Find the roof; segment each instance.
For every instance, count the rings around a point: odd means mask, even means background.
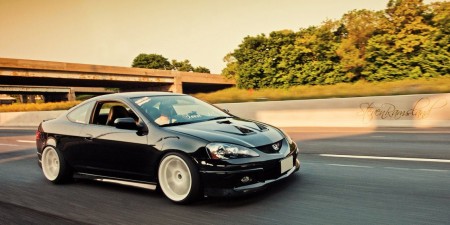
[[[91,99],[93,100],[97,100],[113,98],[115,97],[120,98],[132,98],[146,96],[176,96],[185,95],[183,94],[168,92],[155,92],[149,91],[147,92],[124,92],[111,94],[103,95],[93,98]]]

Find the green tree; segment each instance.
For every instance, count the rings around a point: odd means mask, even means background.
[[[184,71],[188,72],[190,71],[202,73],[210,73],[209,69],[205,67],[199,66],[195,68],[191,65],[190,61],[186,59],[182,61],[172,60],[172,63],[169,62],[168,59],[158,54],[146,54],[142,53],[135,57],[132,63],[132,67],[155,69],[171,70]]]
[[[146,54],[142,53],[135,57],[132,63],[132,67],[144,68],[153,69],[157,69],[170,70],[172,69],[172,65],[170,63],[167,58],[163,57],[162,55],[154,54]]]
[[[232,54],[233,53],[228,53],[223,59],[224,62],[226,62],[226,67],[223,69],[221,74],[227,78],[230,79],[237,78],[238,74],[237,69],[238,71],[238,63],[236,59]]]
[[[297,56],[295,75],[295,84],[331,84],[348,81],[348,79],[342,71],[339,61],[340,59],[336,52],[340,42],[342,30],[338,22],[329,20],[324,22],[320,27],[312,27],[300,30],[298,38],[296,40],[293,54]]]
[[[340,39],[338,28],[338,23],[335,21],[326,21],[321,27],[312,27],[295,32],[289,30],[285,30],[273,32],[268,36],[262,34],[255,37],[247,36],[244,40],[234,52],[226,56],[227,67],[222,71],[225,76],[234,76],[237,82],[238,87],[245,88],[280,87],[286,87],[299,84],[330,84],[343,81],[346,79],[340,69],[339,58],[335,53]]]
[[[295,85],[306,85],[329,84],[344,82],[353,82],[363,79],[369,81],[378,81],[446,75],[450,73],[450,2],[437,2],[426,6],[422,0],[389,0],[385,11],[354,10],[347,13],[338,21],[325,21],[322,25],[301,29],[297,32],[286,30],[272,32],[268,35],[263,34],[245,37],[237,49],[225,56],[224,60],[227,64],[221,73],[225,76],[235,78],[238,87],[243,88],[284,87]]]
[[[444,75],[450,75],[450,8],[450,2],[435,2],[429,5],[429,9],[431,20],[429,24],[436,28],[436,29],[432,34],[430,39],[424,47],[421,58],[425,59],[423,64],[428,68],[433,68],[437,74]]]
[[[373,36],[368,42],[366,59],[368,64],[362,73],[366,76],[368,80],[388,80],[409,78],[415,78],[425,76],[437,76],[436,69],[431,66],[426,62],[428,57],[422,53],[435,50],[425,50],[432,46],[432,35],[435,30],[435,28],[426,23],[425,14],[427,7],[423,4],[422,0],[390,0],[384,13],[378,34]],[[414,68],[414,73],[409,72]]]
[[[182,71],[189,72],[194,70],[194,68],[191,64],[189,60],[178,61],[176,60],[172,60],[172,65],[173,69],[177,70],[178,71]]]
[[[281,54],[283,47],[287,45],[292,45],[295,41],[295,32],[288,30],[274,31],[267,36],[263,34],[253,37],[247,36],[244,40],[234,52],[226,56],[224,59],[227,63],[227,67],[223,70],[223,74],[228,77],[233,76],[236,80],[239,87],[248,89],[275,86],[283,86],[287,85],[286,74],[288,73],[287,68],[280,64],[283,60],[286,61]]]
[[[239,46],[239,48],[235,50],[231,55],[236,59],[239,66],[238,67],[237,73],[235,78],[237,82],[237,86],[241,88],[251,89],[252,88],[259,88],[260,79],[264,76],[264,72],[262,66],[264,59],[264,55],[266,38],[264,34],[262,34],[255,37],[246,36],[243,41]]]
[[[358,80],[363,78],[361,73],[366,64],[366,48],[368,41],[376,30],[381,18],[381,14],[370,10],[353,10],[343,15],[341,20],[342,40],[336,52],[341,59],[340,63],[344,72],[352,80]]]
[[[205,67],[199,66],[197,67],[195,67],[193,71],[199,73],[206,73],[210,74],[211,73],[209,69]]]
[[[292,61],[296,57],[286,53],[286,46],[290,46],[294,45],[297,35],[296,33],[290,30],[283,30],[270,33],[267,44],[269,51],[266,52],[267,57],[265,60],[264,68],[264,72],[268,75],[261,83],[261,87],[287,87],[291,85],[293,81],[294,77],[290,71],[295,68],[286,66],[286,61]]]
[[[447,2],[435,2],[430,4],[429,7],[429,14],[428,18],[431,18],[430,24],[437,28],[439,31],[439,33],[446,34],[450,34],[450,1],[445,1]]]

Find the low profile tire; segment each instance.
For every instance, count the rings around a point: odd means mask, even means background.
[[[44,150],[42,154],[42,158],[41,162],[42,164],[42,168],[45,178],[50,181],[57,184],[67,182],[72,178],[72,174],[63,157],[58,150],[51,146],[47,146]]]
[[[195,165],[189,157],[179,153],[174,152],[168,154],[161,160],[158,171],[159,186],[165,196],[174,202],[179,203],[185,204],[193,201],[199,197],[200,190],[199,183],[199,176],[198,171]]]

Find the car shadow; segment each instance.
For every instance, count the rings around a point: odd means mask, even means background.
[[[227,208],[236,207],[255,204],[266,201],[269,199],[280,196],[288,196],[291,192],[298,191],[298,188],[302,186],[302,180],[305,179],[300,171],[287,178],[274,183],[259,191],[247,194],[236,196],[212,197],[205,197],[189,204],[187,206],[202,207],[210,207],[210,206]],[[89,186],[98,189],[114,192],[120,192],[146,198],[154,198],[154,200],[167,200],[168,204],[170,202],[159,189],[153,190],[114,183],[104,182],[90,179],[80,178],[75,178],[72,184],[84,186]]]
[[[138,195],[147,197],[151,197],[160,198],[164,197],[162,193],[161,192],[157,190],[153,190],[145,188],[136,187],[122,184],[106,182],[96,180],[92,179],[81,178],[78,178],[74,179],[73,183],[79,185],[88,186],[100,189],[105,190],[116,192],[132,193],[134,195]]]
[[[224,208],[230,208],[244,206],[259,203],[270,200],[271,198],[284,197],[290,195],[291,192],[296,191],[301,187],[304,179],[305,179],[305,175],[301,173],[301,169],[300,171],[289,177],[269,185],[265,189],[255,192],[243,195],[235,196],[213,197],[208,197],[194,203],[192,205],[199,206],[212,206]]]

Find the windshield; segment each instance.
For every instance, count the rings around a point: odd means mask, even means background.
[[[161,126],[170,126],[190,123],[201,122],[209,120],[220,119],[230,117],[230,115],[215,107],[193,97],[185,95],[180,96],[148,96],[133,98],[132,99],[139,107],[142,113],[144,113],[148,119],[156,123]]]

